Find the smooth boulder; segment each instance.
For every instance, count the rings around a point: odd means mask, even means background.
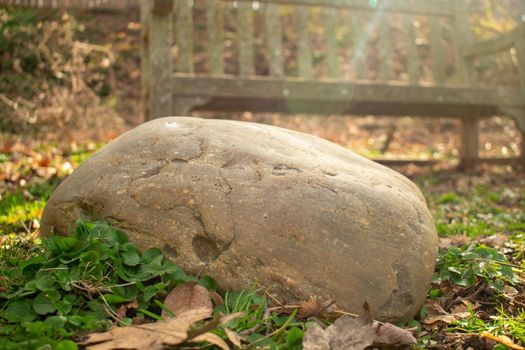
[[[368,302],[375,317],[385,321],[408,320],[418,311],[427,293],[437,254],[437,237],[432,219],[421,192],[411,181],[394,171],[355,154],[347,149],[313,136],[272,126],[244,122],[183,117],[170,117],[150,121],[124,134],[109,144],[75,170],[53,193],[44,210],[41,229],[44,234],[68,234],[78,219],[103,220],[125,231],[142,248],[154,246],[161,248],[188,273],[212,275],[223,289],[236,290],[249,287],[255,282],[269,287],[276,296],[291,302],[315,296],[334,301],[341,308],[360,314],[364,301]]]

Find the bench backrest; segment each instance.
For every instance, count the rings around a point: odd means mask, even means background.
[[[212,76],[229,75],[286,78],[391,81],[427,82],[439,84],[468,84],[469,80],[467,65],[460,53],[460,47],[470,40],[466,0],[258,0],[178,0],[175,9],[175,42],[177,50],[174,72]],[[293,31],[283,33],[284,24]]]

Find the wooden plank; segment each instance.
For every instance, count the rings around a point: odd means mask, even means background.
[[[279,5],[275,4],[268,4],[266,7],[266,24],[268,47],[270,57],[269,58],[270,75],[278,77],[284,76],[284,65],[282,41],[282,25],[279,10]]]
[[[209,0],[206,9],[207,24],[208,40],[209,40],[208,47],[208,55],[210,74],[215,75],[219,75],[224,73],[224,60],[223,56],[224,34],[223,26],[224,27],[222,6],[220,0]]]
[[[193,50],[193,15],[191,6],[189,0],[179,0],[177,3],[176,18],[175,23],[176,39],[178,47],[178,56],[176,68],[177,72],[190,73],[194,73]]]
[[[340,78],[340,70],[338,53],[339,49],[338,46],[337,29],[339,24],[338,21],[337,10],[334,8],[325,8],[324,12],[326,20],[326,29],[325,31],[327,56],[328,72],[328,76],[335,79]]]
[[[393,55],[392,40],[390,33],[391,30],[388,18],[383,12],[383,16],[379,19],[379,50],[380,62],[379,79],[385,81],[390,81],[395,80],[396,76],[392,64],[394,59]]]
[[[237,19],[238,23],[239,56],[240,71],[240,75],[243,76],[253,75],[255,71],[254,56],[253,20],[253,13],[252,4],[248,2],[239,2],[238,15]]]
[[[524,22],[525,20],[525,1],[521,0],[519,0],[518,3],[518,10],[516,14],[516,18],[517,22]]]
[[[150,8],[151,4],[149,0],[141,0],[140,4],[141,26],[141,43],[140,47],[141,49],[141,99],[142,111],[144,120],[149,120],[151,119],[149,98],[150,88],[151,64],[149,48],[149,33],[151,12]]]
[[[406,41],[407,49],[407,65],[409,77],[410,81],[414,83],[418,83],[420,79],[420,68],[421,62],[419,53],[416,44],[416,34],[414,26],[414,18],[410,15],[404,15],[404,27],[406,31],[407,35]]]
[[[501,88],[496,91],[492,88],[469,88],[465,87],[445,88],[438,86],[399,84],[392,82],[382,84],[361,82],[357,83],[349,83],[330,81],[312,81],[297,79],[284,79],[261,77],[248,79],[230,78],[202,78],[177,74],[173,80],[176,100],[181,97],[200,97],[205,102],[195,107],[196,110],[223,111],[227,112],[248,110],[255,112],[303,113],[308,114],[370,115],[401,116],[412,115],[434,117],[450,117],[461,118],[467,115],[476,118],[501,114],[504,106],[518,106],[525,109],[522,89]]]
[[[175,93],[179,96],[212,96],[237,99],[251,98],[255,97],[267,100],[284,99],[302,99],[316,101],[325,100],[329,103],[342,100],[358,102],[363,101],[374,103],[395,103],[411,105],[459,106],[463,106],[468,108],[478,106],[508,106],[525,107],[525,99],[523,99],[521,89],[510,88],[470,87],[455,86],[451,87],[446,87],[431,85],[415,85],[402,82],[376,83],[364,81],[354,82],[325,80],[307,81],[295,78],[286,78],[254,77],[249,79],[236,77],[224,77],[220,78],[200,77],[184,74],[174,74],[173,83],[177,88]],[[448,116],[438,109],[433,112],[437,115]],[[494,113],[493,109],[486,112]]]
[[[369,33],[368,35],[367,29],[368,23],[363,20],[363,12],[353,12],[352,21],[351,20],[352,39],[353,43],[352,48],[352,62],[355,69],[357,79],[368,79],[368,68],[366,62],[366,47],[368,43]]]
[[[362,10],[379,10],[389,12],[408,13],[413,14],[424,15],[453,16],[454,13],[451,7],[443,5],[443,0],[386,0],[380,1],[377,7],[372,7],[370,0],[289,0],[260,0],[259,3],[274,4],[282,4],[325,7],[344,8]],[[240,1],[254,1],[252,0],[237,0]],[[455,0],[459,2],[464,0]]]
[[[480,41],[475,42],[463,48],[461,52],[465,57],[478,56],[488,55],[503,52],[508,50],[514,45],[515,39],[518,34],[518,27],[512,31],[507,33],[500,34],[496,37],[491,39]]]
[[[155,118],[172,115],[172,92],[173,86],[168,72],[173,72],[173,59],[171,51],[173,40],[173,12],[172,8],[173,2],[170,0],[155,0],[153,2],[150,16],[149,37],[149,45],[150,61],[151,67],[149,71],[151,74],[149,99],[150,101],[150,117]]]
[[[444,55],[445,55],[442,43],[442,29],[441,24],[438,18],[434,16],[429,16],[430,40],[430,53],[432,64],[432,72],[435,83],[442,84],[446,82],[446,67],[444,59]]]
[[[525,92],[525,23],[521,22],[518,27],[515,34],[515,42],[514,46],[515,46],[518,63],[518,68],[521,86]],[[522,143],[525,148],[525,140],[523,140]]]
[[[460,154],[461,164],[464,167],[470,167],[476,164],[477,160],[479,157],[479,139],[478,120],[474,118],[463,118],[461,121],[461,150]]]
[[[403,166],[410,165],[423,166],[434,165],[440,162],[434,159],[419,159],[415,158],[411,159],[400,159],[380,158],[370,158],[370,160],[389,167]]]
[[[299,76],[305,78],[310,79],[313,77],[312,54],[311,50],[308,20],[309,14],[309,8],[305,6],[295,6],[296,24],[296,28],[298,35],[298,54],[297,58],[298,60]]]
[[[469,18],[468,3],[464,0],[450,0],[448,1],[454,12],[452,32],[457,43],[458,47],[467,47],[472,43],[473,39],[472,33],[469,22]],[[473,85],[476,79],[476,75],[473,58],[464,56],[460,61],[461,64],[457,67],[460,74],[460,81],[469,85]],[[459,52],[455,53],[459,55]]]

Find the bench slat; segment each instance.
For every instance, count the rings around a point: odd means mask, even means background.
[[[193,52],[193,19],[192,8],[188,0],[181,0],[177,1],[176,20],[175,22],[176,26],[176,37],[178,48],[178,58],[176,68],[177,72],[190,73],[194,73]]]
[[[171,78],[168,73],[173,72],[173,58],[171,54],[171,50],[173,42],[173,20],[172,16],[173,12],[173,3],[165,0],[156,0],[151,2],[149,29],[148,33],[149,47],[149,51],[151,68],[148,70],[151,75],[149,83],[150,87],[149,94],[149,105],[148,107],[152,117],[160,117],[170,115],[172,110],[172,85]]]
[[[380,80],[387,81],[395,80],[396,76],[392,66],[393,58],[392,38],[390,34],[391,32],[391,28],[387,17],[383,16],[380,20],[379,29],[379,45],[380,67],[379,76]]]
[[[327,7],[346,8],[360,10],[377,10],[392,12],[407,13],[424,15],[453,16],[453,11],[449,6],[443,5],[443,0],[380,0],[379,5],[375,8],[371,6],[370,0],[260,0],[259,3],[276,4],[282,4]],[[252,0],[238,0],[241,1],[254,1]]]
[[[269,63],[270,69],[270,75],[279,77],[284,75],[283,47],[282,46],[282,27],[278,4],[268,4],[266,7],[266,23],[268,47],[270,59]]]
[[[241,76],[248,76],[254,74],[254,49],[253,26],[253,11],[251,2],[240,2],[238,9],[238,29],[239,51],[239,61],[240,67],[239,71]]]
[[[353,14],[351,23],[352,37],[353,44],[352,47],[352,61],[355,71],[357,79],[368,79],[368,68],[366,62],[366,48],[368,41],[368,33],[367,29],[368,23],[362,19],[363,13],[360,11],[354,11]]]
[[[340,69],[338,57],[338,48],[337,33],[338,21],[337,10],[333,8],[328,8],[324,10],[327,25],[325,34],[327,46],[327,52],[328,74],[329,78],[340,78]]]
[[[210,78],[179,74],[174,74],[172,82],[179,96],[195,96],[210,97],[224,102],[223,109],[234,110],[248,108],[253,111],[276,111],[285,112],[291,109],[297,113],[316,113],[330,107],[332,112],[346,114],[413,115],[443,117],[486,116],[500,113],[499,107],[511,106],[525,108],[525,101],[522,97],[522,90],[518,88],[495,88],[447,87],[428,85],[415,85],[404,83],[305,81],[300,79],[256,77],[248,79],[236,78]]]
[[[522,21],[518,26],[515,36],[515,44],[516,54],[518,62],[518,70],[520,77],[520,81],[522,89],[525,89],[525,25]],[[522,141],[522,150],[525,151],[525,137]],[[522,153],[522,157],[525,157],[525,153]]]
[[[468,5],[466,1],[460,1],[452,0],[452,2],[454,13],[454,25],[453,32],[459,47],[467,47],[472,43],[473,37],[468,19],[469,17]],[[461,57],[460,62],[462,65],[458,66],[458,70],[461,75],[461,82],[471,85],[476,81],[476,74],[474,66],[474,59],[471,57]]]
[[[414,26],[414,19],[412,15],[406,15],[404,18],[404,27],[407,33],[407,60],[408,72],[410,81],[414,83],[418,83],[420,79],[420,57],[416,43],[416,34]]]
[[[308,23],[309,12],[309,8],[305,6],[297,6],[295,9],[297,31],[298,33],[298,60],[299,76],[309,79],[313,77],[312,54],[310,42],[309,28]]]
[[[474,56],[480,56],[493,54],[503,52],[510,49],[514,45],[515,39],[518,33],[517,29],[510,32],[501,34],[494,38],[482,41],[476,42],[462,49],[462,54],[467,57]]]
[[[213,75],[219,75],[224,73],[224,58],[223,54],[224,34],[223,26],[224,28],[223,11],[220,0],[208,0],[206,11],[208,39],[209,40],[208,47],[208,56],[210,72]]]
[[[432,72],[434,80],[437,84],[442,84],[446,82],[446,70],[444,58],[444,52],[442,44],[442,31],[441,24],[436,16],[429,16],[430,40],[430,50],[432,65]]]

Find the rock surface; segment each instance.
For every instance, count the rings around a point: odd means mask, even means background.
[[[42,220],[42,233],[67,234],[78,218],[103,220],[126,231],[140,247],[158,246],[188,272],[212,275],[224,289],[247,288],[254,281],[273,288],[274,293],[290,301],[303,300],[313,295],[334,301],[340,307],[359,314],[364,301],[368,301],[376,318],[387,321],[406,320],[415,314],[424,300],[434,267],[437,250],[437,235],[423,196],[414,184],[400,174],[317,137],[275,127],[244,122],[177,117],[150,121],[116,139],[83,164],[56,189],[46,206]]]

